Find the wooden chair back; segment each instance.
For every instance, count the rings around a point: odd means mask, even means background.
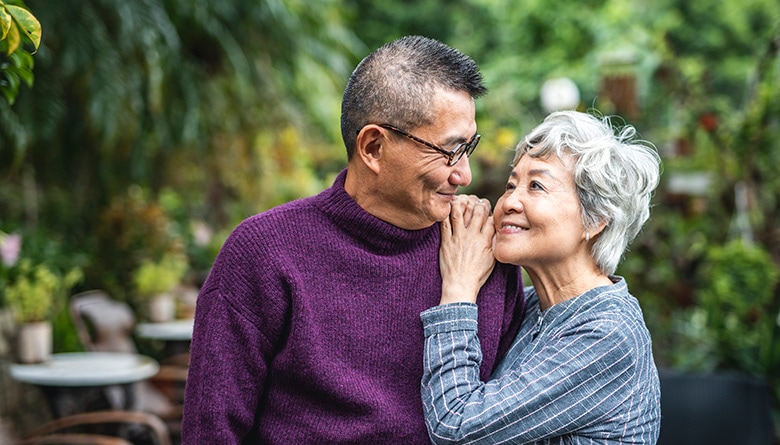
[[[131,444],[135,442],[134,436],[157,445],[171,445],[170,434],[166,425],[159,417],[149,413],[118,410],[109,410],[75,414],[50,421],[40,426],[18,441],[18,445],[70,444],[117,445]]]

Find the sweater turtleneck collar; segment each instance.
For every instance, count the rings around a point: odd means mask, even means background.
[[[332,186],[321,194],[323,212],[340,227],[348,228],[351,236],[361,242],[374,247],[381,251],[399,252],[414,248],[420,244],[432,238],[438,240],[440,235],[439,222],[427,228],[418,230],[406,230],[384,221],[372,215],[359,206],[355,200],[345,191],[345,183],[347,170],[345,169],[338,174]]]

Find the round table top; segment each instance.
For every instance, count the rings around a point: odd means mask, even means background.
[[[144,355],[128,353],[94,352],[84,352],[82,353],[65,353],[53,354],[50,361],[39,364],[13,364],[10,368],[11,375],[14,379],[28,383],[46,386],[99,386],[123,384],[137,382],[154,376],[159,370],[159,364],[153,359]]]
[[[187,341],[192,339],[194,324],[194,319],[184,319],[182,320],[175,320],[164,322],[141,323],[136,326],[136,334],[140,337],[151,339],[178,341]]]

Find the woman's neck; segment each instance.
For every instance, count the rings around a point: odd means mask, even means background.
[[[592,262],[586,265],[580,262],[567,266],[561,265],[549,267],[524,267],[539,297],[541,310],[545,310],[554,305],[574,298],[594,288],[612,284],[611,279],[606,275]]]

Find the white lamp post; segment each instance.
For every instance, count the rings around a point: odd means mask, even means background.
[[[541,104],[544,110],[549,113],[555,111],[571,109],[576,109],[580,101],[580,93],[576,84],[571,80],[565,77],[548,79],[542,86],[540,92],[540,96]]]

